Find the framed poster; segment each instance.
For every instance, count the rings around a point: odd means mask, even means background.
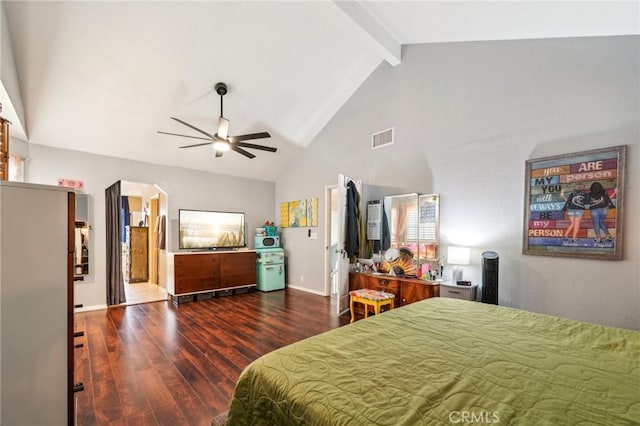
[[[574,257],[619,260],[623,259],[623,234],[624,174],[626,145],[530,160],[526,161],[523,254],[534,255]]]

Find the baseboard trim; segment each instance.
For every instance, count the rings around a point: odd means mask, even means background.
[[[95,305],[78,308],[74,308],[74,313],[78,313],[92,311],[107,309],[107,304],[102,304],[104,305]]]
[[[303,291],[305,292],[314,294],[325,297],[330,295],[324,294],[324,292],[313,290],[307,288],[291,285],[288,284],[287,287],[292,289],[297,290]]]

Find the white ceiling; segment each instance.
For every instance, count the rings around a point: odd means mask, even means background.
[[[25,115],[25,127],[29,142],[112,156],[265,180],[275,180],[286,165],[308,144],[369,75],[383,60],[397,64],[402,44],[460,41],[640,34],[639,2],[403,2],[395,1],[334,3],[330,1],[300,2],[99,2],[87,1],[57,2],[7,1],[6,8]],[[210,132],[216,132],[220,98],[212,90],[217,81],[227,82],[230,92],[224,99],[224,114],[231,122],[230,135],[262,131],[271,132],[272,138],[254,141],[278,148],[277,154],[253,150],[257,158],[250,160],[232,152],[217,160],[209,146],[180,150],[176,147],[198,142],[192,139],[156,134],[156,130],[194,135],[198,134],[168,118],[172,115]]]

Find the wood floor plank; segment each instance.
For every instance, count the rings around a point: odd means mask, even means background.
[[[139,321],[147,321],[148,317],[140,306],[130,309],[129,321],[133,331],[138,337],[140,344],[138,351],[149,355],[155,368],[160,376],[166,387],[172,391],[172,396],[176,404],[183,413],[187,413],[186,417],[188,424],[199,425],[211,418],[212,412],[205,407],[200,398],[193,390],[191,386],[179,372],[175,367],[175,362],[171,361],[164,353],[161,347],[156,340],[152,339],[146,328]]]
[[[201,352],[197,350],[194,346],[182,333],[178,332],[177,322],[173,321],[176,313],[170,310],[157,311],[152,308],[152,304],[138,306],[140,315],[144,314],[146,331],[153,337],[158,346],[162,348],[171,364],[181,375],[182,383],[176,383],[176,377],[165,371],[161,372],[161,376],[169,388],[176,392],[183,391],[175,398],[181,400],[179,405],[187,417],[191,416],[196,424],[200,423],[203,412],[202,405],[209,408],[208,415],[226,410],[227,398],[218,391],[215,386],[193,365],[194,361],[204,370],[211,370],[212,367]],[[172,328],[169,336],[165,329],[168,317],[173,318],[170,322]],[[185,391],[184,386],[190,387],[191,394]]]
[[[127,417],[126,422],[127,420],[127,425],[134,426],[158,426],[159,424],[152,409],[150,408],[146,411],[141,413],[137,413]]]
[[[142,387],[145,394],[150,403],[157,420],[160,425],[183,425],[188,423],[172,396],[172,392],[167,388],[159,374],[154,368],[149,369],[137,372],[137,379],[144,383]]]
[[[128,419],[133,416],[138,416],[150,410],[150,405],[143,392],[139,382],[136,379],[136,372],[141,370],[134,367],[136,361],[132,361],[133,357],[122,351],[114,351],[108,354],[110,364],[114,373],[114,378],[118,391],[122,406],[123,416]]]
[[[213,386],[221,386],[226,388],[233,387],[235,382],[232,378],[237,377],[241,370],[236,365],[219,356],[219,349],[228,345],[216,346],[210,346],[196,331],[196,329],[204,330],[203,328],[195,327],[188,327],[181,331],[188,340],[194,344],[183,347],[185,357],[211,382]]]
[[[91,375],[92,379],[91,386],[93,393],[95,412],[96,424],[125,424],[122,406],[117,387],[111,370],[104,332],[108,326],[108,321],[102,322],[88,322],[86,332],[89,354],[92,366]]]
[[[215,368],[204,355],[203,353],[199,351],[187,340],[180,337],[177,341],[179,345],[179,349],[175,350],[169,358],[173,365],[180,373],[186,382],[196,393],[204,405],[208,407],[214,412],[220,412],[225,410],[227,397],[218,391],[215,384],[204,373],[216,374]]]
[[[250,362],[272,350],[349,323],[349,316],[333,316],[334,308],[329,298],[289,289],[267,293],[257,291],[182,304],[176,307],[167,302],[115,307],[106,310],[76,314],[76,329],[85,328],[85,346],[76,352],[76,379],[82,377],[86,390],[77,394],[77,425],[209,425],[213,417],[227,410],[231,401],[235,384],[241,372]]]
[[[183,360],[176,363],[176,367],[194,390],[200,397],[205,404],[214,412],[221,412],[225,410],[230,402],[230,398],[226,395],[222,394],[216,387],[212,386],[211,382],[204,376],[200,370],[187,360]]]
[[[178,368],[172,368],[159,371],[160,376],[167,387],[171,390],[172,396],[182,413],[186,419],[188,424],[196,426],[210,423],[211,417],[219,411],[213,411],[206,407],[202,400],[202,395],[199,395],[194,388],[180,372]]]

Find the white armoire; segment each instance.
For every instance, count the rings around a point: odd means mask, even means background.
[[[72,190],[60,187],[0,181],[0,425],[58,425],[73,424],[73,283],[74,211],[75,195]]]

